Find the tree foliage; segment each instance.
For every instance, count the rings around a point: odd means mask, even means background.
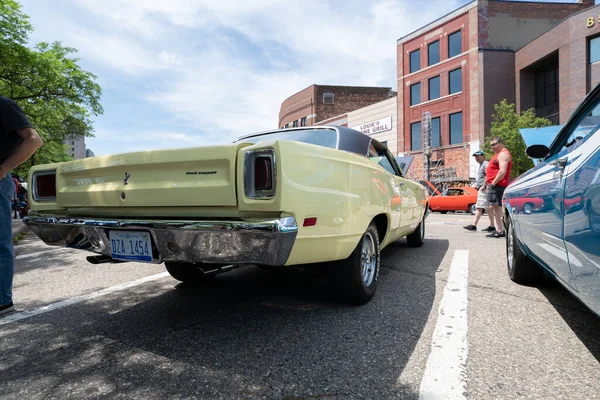
[[[45,142],[30,162],[25,164],[18,169],[18,173],[25,174],[34,162],[55,162],[67,160],[65,139],[72,136],[93,136],[92,116],[100,115],[103,111],[100,101],[101,89],[96,82],[96,76],[78,66],[77,49],[63,46],[61,42],[47,43],[43,42],[28,48],[29,36],[33,29],[29,22],[29,17],[22,12],[20,4],[13,0],[0,0],[0,94],[13,100],[19,104]]]
[[[526,145],[518,129],[542,127],[552,125],[551,121],[547,119],[536,117],[534,109],[529,109],[518,115],[515,110],[515,104],[509,103],[505,99],[494,106],[495,112],[492,117],[492,122],[490,134],[485,140],[484,149],[487,160],[494,154],[489,143],[491,137],[498,136],[504,141],[505,145],[512,155],[513,162],[510,179],[514,179],[529,169],[533,167],[533,162],[525,153]]]

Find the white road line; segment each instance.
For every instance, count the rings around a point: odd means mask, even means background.
[[[163,278],[169,276],[168,272],[163,272],[119,285],[104,289],[98,291],[83,295],[64,300],[34,309],[21,312],[14,314],[10,314],[4,317],[0,317],[0,326],[19,321],[31,317],[83,302],[92,299],[101,297],[116,292],[137,286],[147,282],[158,280]]]
[[[466,399],[466,363],[468,354],[467,333],[467,308],[468,264],[469,250],[456,250],[453,257],[446,286],[440,303],[438,318],[434,331],[430,355],[429,355],[420,388],[419,400],[446,399]]]
[[[67,248],[60,247],[58,248],[30,253],[22,255],[19,255],[15,257],[16,260],[21,259],[29,258],[38,256],[39,255],[60,250],[64,250]]]

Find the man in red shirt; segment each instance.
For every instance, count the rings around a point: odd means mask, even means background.
[[[486,176],[488,195],[488,200],[490,204],[488,211],[495,220],[496,231],[485,236],[489,237],[500,238],[506,236],[503,228],[502,219],[502,199],[504,191],[508,185],[512,164],[512,158],[509,150],[505,147],[502,138],[495,136],[490,139],[490,145],[495,154],[490,160],[486,172]]]

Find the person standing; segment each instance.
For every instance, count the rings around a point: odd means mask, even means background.
[[[476,210],[473,223],[463,227],[465,229],[475,231],[478,222],[482,215],[484,210],[488,209],[489,226],[481,231],[488,232],[494,232],[495,230],[493,218],[489,210],[489,203],[487,199],[486,182],[486,171],[489,163],[485,159],[485,153],[481,149],[472,154],[480,165],[478,170],[475,185],[475,187],[478,191]]]
[[[14,310],[12,298],[12,285],[14,273],[14,252],[12,234],[12,225],[11,204],[15,191],[15,186],[10,171],[29,159],[43,143],[38,133],[32,126],[25,114],[15,102],[0,95],[0,315],[5,314]]]
[[[490,206],[489,211],[495,222],[496,231],[485,236],[489,237],[500,238],[506,236],[502,221],[502,198],[505,190],[509,183],[509,179],[512,166],[512,157],[509,151],[504,145],[503,141],[499,136],[495,136],[490,139],[490,145],[495,154],[491,158],[487,169],[486,176],[488,199]]]

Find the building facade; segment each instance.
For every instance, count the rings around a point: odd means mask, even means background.
[[[307,88],[287,98],[281,105],[278,124],[280,128],[321,124],[327,120],[337,121],[341,115],[395,96],[397,94],[391,88],[387,87],[332,86],[328,85],[312,85]]]
[[[600,5],[581,11],[569,17],[518,50],[515,54],[516,102],[518,112],[534,108],[537,116],[549,118],[556,124],[563,124],[588,92],[600,82]]]
[[[67,154],[74,159],[81,159],[86,157],[85,137],[80,135],[75,136],[70,136],[65,139],[65,143],[68,147]]]
[[[354,129],[362,132],[387,145],[392,154],[397,155],[397,96],[357,110],[347,113],[347,126]]]
[[[429,168],[424,157],[416,157],[410,170],[411,178],[423,178],[428,170],[435,176],[436,172],[452,168],[457,179],[467,180],[475,176],[477,165],[470,155],[482,146],[490,128],[495,105],[504,99],[514,103],[516,99],[515,51],[551,29],[565,18],[593,6],[593,0],[583,0],[577,3],[556,3],[480,0],[476,0],[401,38],[397,41],[398,117],[398,151],[400,155],[422,155],[426,149],[431,154]]]

